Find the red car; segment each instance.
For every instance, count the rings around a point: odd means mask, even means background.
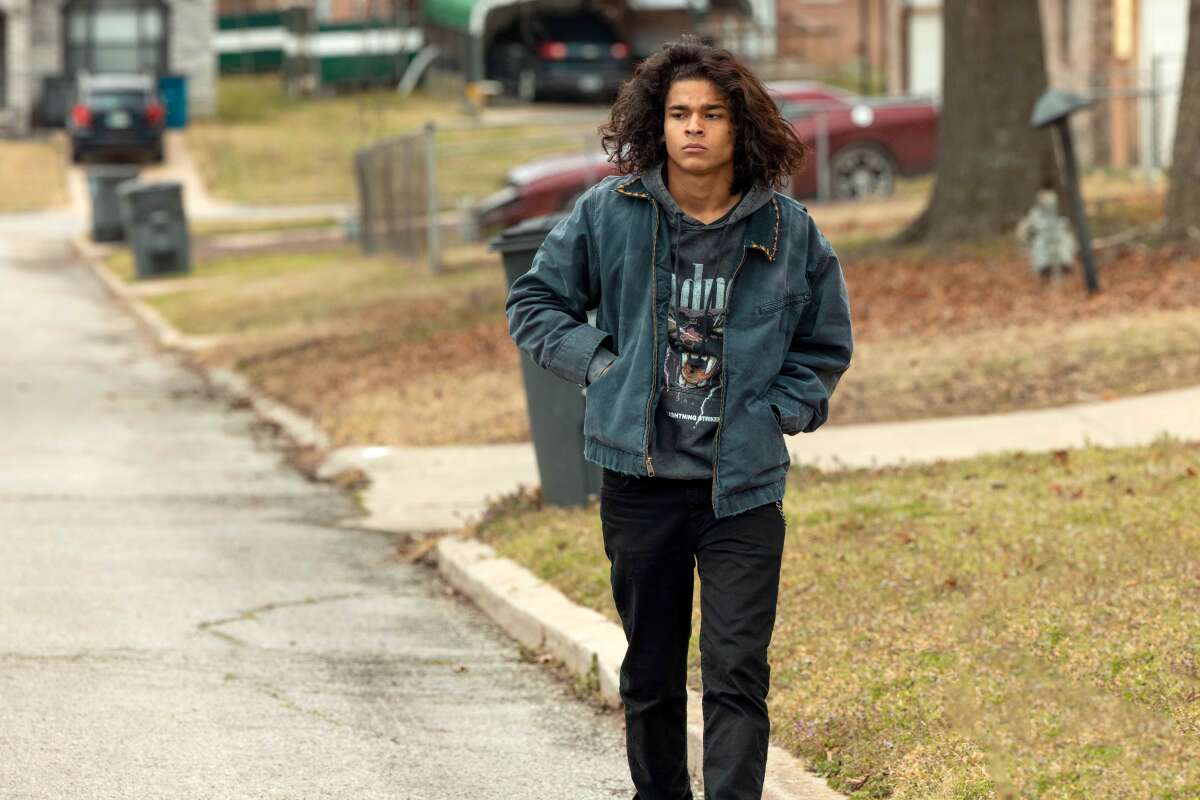
[[[863,98],[843,90],[813,81],[771,83],[768,88],[811,152],[803,169],[792,178],[789,191],[795,197],[804,198],[818,196],[819,134],[823,124],[826,133],[829,170],[828,195],[837,200],[891,195],[896,177],[921,174],[932,170],[936,161],[939,108],[926,98]],[[551,157],[511,169],[505,188],[484,199],[476,208],[481,226],[510,225],[524,219],[570,208],[583,190],[617,171],[602,152]]]

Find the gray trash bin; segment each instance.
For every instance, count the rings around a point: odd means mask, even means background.
[[[586,461],[583,456],[583,431],[584,393],[578,385],[569,382],[540,367],[527,354],[521,353],[521,360],[530,424],[546,504],[562,506],[583,505],[600,490],[602,471],[599,466]],[[549,231],[564,215],[560,213],[526,220],[507,229],[491,243],[491,248],[502,254],[507,287],[530,269],[535,253]]]
[[[118,188],[118,193],[126,238],[133,250],[138,278],[185,274],[190,271],[190,243],[186,217],[184,210],[181,184],[174,182],[124,184]]]
[[[88,188],[92,209],[92,237],[95,242],[124,240],[124,232],[117,189],[125,181],[135,180],[139,173],[139,167],[128,165],[107,165],[88,168],[87,173]]]

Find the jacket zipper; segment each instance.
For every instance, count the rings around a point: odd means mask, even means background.
[[[655,213],[655,221],[652,245],[650,277],[651,283],[651,311],[653,356],[651,360],[652,372],[651,392],[647,402],[644,454],[646,470],[649,477],[654,477],[655,473],[650,453],[651,437],[651,428],[654,400],[656,396],[658,364],[657,337],[657,303],[656,294],[657,276],[656,253],[657,238],[659,226],[659,216],[656,202],[651,198],[651,203]]]
[[[713,474],[711,496],[714,513],[716,513],[716,501],[719,466],[720,441],[725,415],[726,394],[725,389],[729,377],[728,338],[731,327],[728,323],[732,310],[732,293],[737,276],[744,262],[749,248],[743,247],[742,255],[730,278],[726,291],[725,303],[726,313],[726,324],[722,347],[722,370],[720,416],[714,436],[713,459]]]

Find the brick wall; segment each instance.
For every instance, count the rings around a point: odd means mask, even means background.
[[[778,0],[778,53],[781,58],[802,60],[813,65],[833,69],[857,64],[861,58],[860,50],[864,33],[868,60],[874,67],[882,72],[887,61],[889,42],[885,34],[891,0],[867,0],[864,4],[857,0]],[[865,4],[866,24],[861,24],[860,12]]]

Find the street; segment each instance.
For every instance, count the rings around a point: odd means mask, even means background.
[[[522,661],[517,647],[470,605],[447,592],[432,570],[396,559],[390,537],[335,524],[356,513],[350,501],[329,487],[308,482],[287,465],[278,444],[256,426],[252,415],[207,396],[202,380],[150,345],[57,235],[11,233],[0,241],[0,632],[0,793],[4,798],[403,798],[419,800],[628,797],[628,775],[618,714],[593,711],[540,666]]]

